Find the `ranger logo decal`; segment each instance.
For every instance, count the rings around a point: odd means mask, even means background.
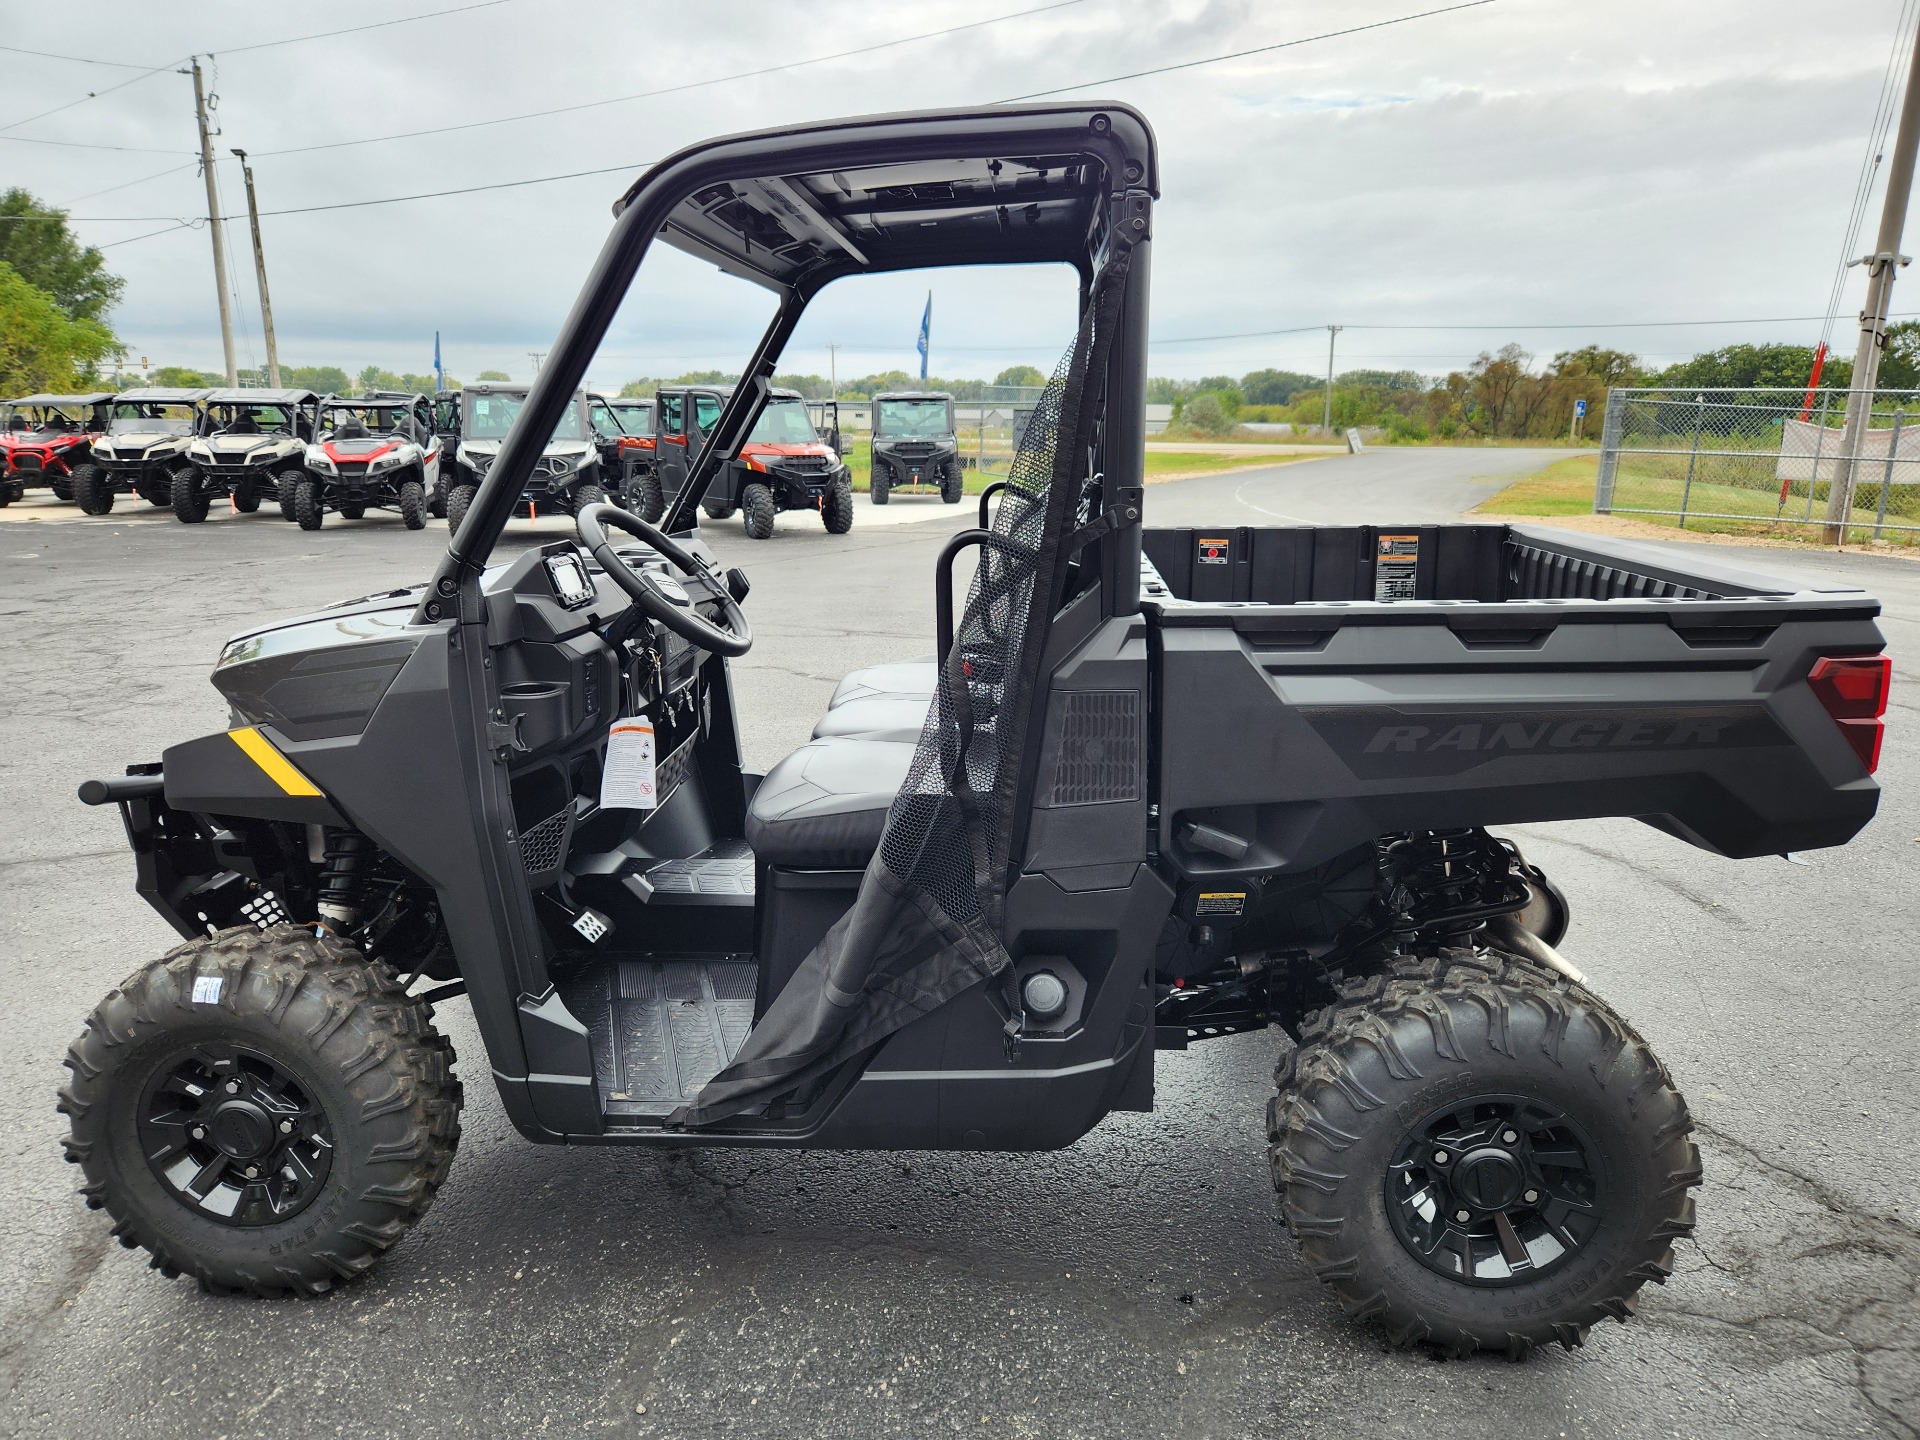
[[[1750,749],[1793,744],[1762,705],[1650,706],[1505,710],[1494,712],[1436,711],[1397,707],[1307,707],[1300,712],[1357,776],[1369,778],[1455,774],[1508,756],[1595,759],[1610,753]]]

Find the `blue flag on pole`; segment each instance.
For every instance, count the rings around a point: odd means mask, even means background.
[[[435,375],[435,391],[441,391],[445,389],[445,379],[442,365],[440,332],[436,331],[435,339],[433,367]]]
[[[929,291],[917,341],[917,349],[920,359],[920,379],[924,381],[928,378],[928,362],[930,343],[931,291]]]

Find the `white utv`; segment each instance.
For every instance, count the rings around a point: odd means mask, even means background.
[[[174,474],[170,500],[177,519],[186,524],[204,521],[213,498],[226,495],[239,513],[254,513],[265,495],[276,496],[283,518],[292,519],[295,493],[300,482],[308,478],[304,463],[308,444],[312,440],[319,397],[311,390],[222,389],[210,392],[203,401],[206,418],[204,432],[188,446],[189,467]]]
[[[201,402],[212,392],[206,389],[147,388],[124,391],[111,403],[105,435],[91,447],[95,472],[74,477],[74,501],[85,514],[109,514],[120,494],[132,494],[159,508],[171,505],[175,476],[191,469],[187,451],[204,426]]]

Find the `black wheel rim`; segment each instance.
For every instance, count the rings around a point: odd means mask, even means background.
[[[178,1202],[207,1220],[244,1229],[276,1224],[297,1215],[318,1197],[330,1172],[334,1146],[331,1123],[310,1088],[263,1053],[242,1046],[211,1042],[193,1045],[162,1062],[144,1090],[138,1117],[138,1138],[155,1177]]]
[[[1566,1265],[1590,1244],[1604,1222],[1607,1181],[1600,1154],[1580,1126],[1560,1109],[1512,1094],[1470,1097],[1435,1110],[1409,1132],[1395,1153],[1386,1180],[1386,1210],[1399,1241],[1420,1263],[1452,1280],[1473,1286],[1498,1287],[1529,1283]]]

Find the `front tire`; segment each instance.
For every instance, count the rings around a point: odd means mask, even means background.
[[[957,457],[947,463],[940,482],[941,496],[944,504],[952,505],[960,503],[964,494],[964,474]]]
[[[295,510],[295,496],[299,485],[308,478],[305,471],[298,469],[289,469],[280,473],[276,481],[277,501],[282,518],[288,521],[298,520]]]
[[[828,534],[846,534],[851,530],[854,518],[852,485],[850,477],[843,475],[829,486],[821,512],[823,523]]]
[[[452,1074],[453,1049],[433,1027],[429,1003],[407,996],[390,967],[365,961],[346,944],[281,925],[265,932],[246,926],[187,943],[136,972],[97,1007],[65,1058],[72,1077],[60,1093],[59,1109],[71,1119],[65,1158],[83,1167],[87,1204],[108,1210],[121,1245],[148,1249],[152,1266],[170,1278],[186,1273],[211,1288],[256,1294],[319,1293],[365,1272],[426,1213],[447,1173],[458,1143],[461,1087]]]
[[[235,511],[242,514],[253,514],[258,510],[260,503],[260,494],[257,482],[251,479],[244,479],[237,482],[232,493],[232,498]]]
[[[758,540],[771,539],[775,529],[777,506],[771,490],[764,485],[753,483],[745,486],[742,492],[742,509],[744,530],[748,538]]]
[[[874,464],[870,472],[869,497],[873,505],[884,505],[888,503],[891,486],[890,472],[881,464]]]
[[[419,481],[402,482],[398,495],[398,507],[407,530],[422,530],[426,522],[426,500],[424,488]]]
[[[628,483],[627,507],[648,524],[657,524],[664,514],[665,506],[665,495],[658,476],[649,472],[633,476]]]
[[[606,503],[608,499],[607,493],[601,485],[588,483],[577,486],[572,495],[572,514],[577,515],[589,505]]]
[[[178,521],[189,524],[201,523],[206,519],[209,508],[209,497],[201,487],[197,471],[189,466],[173,474],[170,490],[171,507]]]
[[[366,501],[344,501],[337,507],[340,514],[346,519],[357,520],[364,518],[367,507]]]
[[[463,521],[476,494],[476,488],[468,485],[456,485],[449,490],[446,517],[450,535],[457,535]]]
[[[84,513],[90,515],[105,515],[113,509],[116,492],[99,466],[89,463],[75,466],[72,477],[74,501]]]
[[[1280,1062],[1278,1095],[1269,1108],[1270,1160],[1286,1219],[1311,1270],[1334,1288],[1350,1316],[1379,1320],[1396,1346],[1426,1342],[1455,1355],[1488,1348],[1516,1357],[1554,1341],[1570,1349],[1602,1318],[1628,1320],[1645,1281],[1663,1282],[1673,1269],[1672,1241],[1692,1232],[1694,1209],[1689,1190],[1703,1178],[1687,1106],[1645,1041],[1588,990],[1518,957],[1489,951],[1454,950],[1396,962],[1386,975],[1347,981],[1336,1004],[1307,1016],[1299,1047]]]
[[[294,503],[295,519],[302,531],[318,531],[322,526],[325,512],[316,483],[310,479],[304,478],[295,486]]]

